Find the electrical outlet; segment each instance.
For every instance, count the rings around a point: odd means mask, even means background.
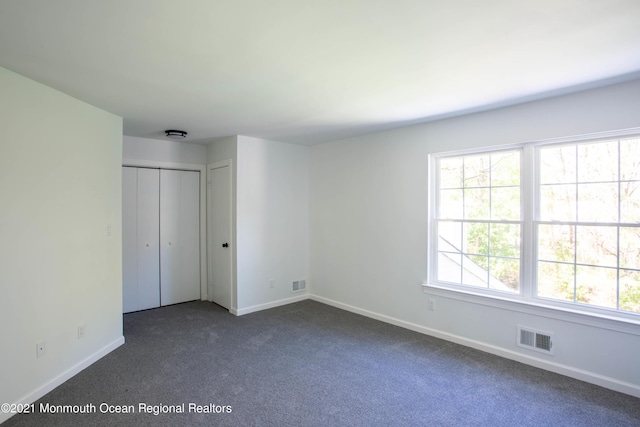
[[[39,358],[45,355],[46,351],[46,341],[42,341],[36,344],[36,354],[37,358]]]
[[[433,311],[435,311],[435,300],[431,299],[428,299],[428,310]]]
[[[84,323],[82,323],[78,325],[78,339],[83,339],[86,333],[86,327]]]

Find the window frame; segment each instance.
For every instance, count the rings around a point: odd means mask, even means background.
[[[461,218],[441,219],[437,218],[438,214],[438,208],[440,204],[440,185],[438,173],[440,160],[445,158],[474,156],[480,154],[486,154],[491,155],[512,152],[519,152],[520,171],[522,171],[524,155],[522,146],[517,147],[503,147],[486,151],[474,151],[462,154],[458,153],[450,155],[437,156],[434,160],[434,168],[436,172],[434,177],[436,191],[431,192],[435,195],[435,201],[433,215],[433,236],[437,235],[438,223],[440,221],[455,223],[461,223],[464,230],[464,224],[475,223],[483,223],[487,224],[489,228],[495,224],[518,225],[520,229],[520,238],[519,257],[520,267],[523,263],[523,227],[524,229],[522,194],[523,190],[522,173],[520,173],[519,185],[520,193],[520,202],[519,211],[520,215],[518,219],[498,219],[492,218],[491,205],[489,218],[465,218],[465,214]],[[434,281],[438,283],[451,285],[457,287],[476,289],[482,292],[485,289],[491,294],[495,292],[508,295],[515,295],[513,293],[496,289],[475,287],[470,285],[458,284],[437,280],[438,274],[438,263],[436,259],[440,252],[438,249],[438,239],[434,239],[435,252],[434,265]],[[479,187],[489,189],[489,194],[495,188],[501,188],[502,186],[494,186],[490,182],[488,187]],[[486,255],[488,262],[493,258],[498,258],[491,254],[489,249]],[[463,181],[461,190],[468,189],[475,189],[478,187],[466,187]],[[519,281],[522,282],[522,269],[520,269]],[[465,254],[461,246],[460,250],[464,259]],[[461,263],[461,272],[464,276],[464,269]],[[488,245],[490,245],[491,240],[488,235]],[[464,190],[462,202],[464,207]],[[490,285],[490,280],[488,280],[486,285]],[[475,256],[480,254],[466,254]]]
[[[428,157],[428,185],[427,276],[428,280],[425,285],[425,293],[438,294],[456,299],[471,300],[485,304],[512,307],[515,302],[519,307],[532,306],[559,312],[593,316],[606,319],[640,324],[640,313],[619,310],[618,308],[607,308],[537,296],[538,226],[542,221],[540,215],[540,151],[543,147],[557,145],[572,145],[584,143],[604,141],[608,139],[628,139],[640,136],[640,127],[622,130],[564,137],[513,144],[499,145],[432,153]],[[519,292],[513,293],[472,286],[438,281],[438,217],[439,196],[440,190],[438,161],[443,158],[495,153],[509,150],[521,150],[520,188],[521,230],[520,255],[520,283]],[[625,224],[618,219],[617,226]],[[621,270],[618,264],[616,271]]]

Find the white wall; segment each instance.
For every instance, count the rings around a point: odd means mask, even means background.
[[[174,141],[162,140],[125,136],[123,137],[123,159],[128,160],[139,160],[161,162],[168,162],[188,164],[207,164],[207,147],[203,145]]]
[[[225,160],[232,160],[234,164],[237,162],[237,144],[238,136],[231,136],[214,141],[207,146],[208,154],[208,163],[212,163]]]
[[[302,294],[292,294],[291,289],[292,280],[308,279],[309,255],[309,147],[302,146],[242,136],[238,136],[237,143],[237,304],[238,315],[280,304],[297,298],[306,297],[306,292]],[[274,287],[270,289],[269,280],[274,280]]]
[[[532,308],[522,311],[517,304],[495,306],[482,304],[480,300],[465,299],[446,292],[424,294],[421,284],[427,281],[427,157],[430,153],[465,148],[515,143],[640,126],[640,80],[546,100],[314,146],[311,151],[311,276],[314,298],[321,301],[548,369],[640,396],[640,327],[616,322],[589,320],[583,316],[557,316],[553,311]],[[543,355],[515,346],[517,324],[554,332],[554,356]],[[427,297],[435,299],[436,311],[427,311]]]
[[[0,114],[3,124],[3,135],[0,144],[0,317],[2,348],[0,355],[0,402],[28,402],[33,401],[124,342],[122,333],[121,236],[121,189],[122,119],[0,67]],[[36,358],[36,343],[46,340],[47,349],[44,357]],[[78,326],[81,322],[86,325],[86,336],[78,340]],[[9,414],[0,414],[1,423]],[[107,236],[107,226],[112,228]]]

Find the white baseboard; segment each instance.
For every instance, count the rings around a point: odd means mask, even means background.
[[[239,316],[255,312],[277,307],[309,299],[310,297],[309,293],[305,293],[297,296],[283,299],[263,304],[253,306],[245,308],[231,310],[231,313]]]
[[[613,378],[565,365],[538,358],[460,336],[437,330],[370,311],[312,294],[309,298],[316,301],[348,311],[424,334],[469,347],[535,367],[556,373],[640,398],[640,386]]]
[[[117,348],[124,344],[125,340],[122,336],[107,345],[78,363],[26,395],[17,401],[16,404],[29,404],[33,403],[86,368]],[[15,414],[0,412],[0,425]]]

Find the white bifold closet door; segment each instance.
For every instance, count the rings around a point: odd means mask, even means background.
[[[165,305],[200,299],[200,262],[199,239],[200,228],[199,189],[200,180],[199,172],[172,170],[160,170],[160,263],[161,305]]]
[[[128,167],[123,167],[123,312],[137,311],[160,306],[160,298],[159,285],[160,278],[159,237],[159,170]]]
[[[132,167],[123,167],[123,313],[193,300],[200,299],[199,210],[199,171],[164,170]]]

